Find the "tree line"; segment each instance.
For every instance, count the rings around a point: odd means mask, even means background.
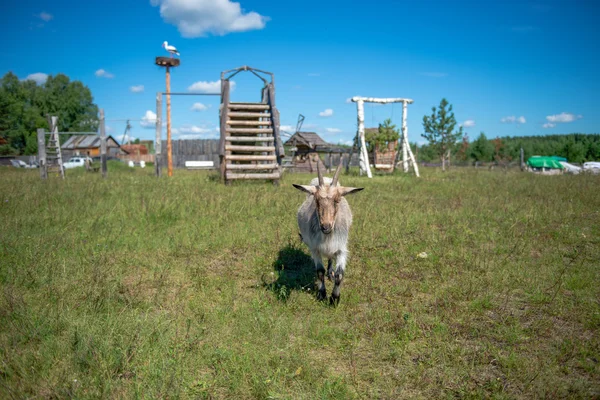
[[[443,169],[448,161],[465,163],[480,162],[496,162],[502,164],[520,160],[520,148],[524,151],[525,159],[536,155],[565,157],[569,162],[578,163],[600,160],[600,134],[587,134],[577,133],[561,135],[530,136],[514,137],[502,137],[489,140],[483,131],[473,142],[463,131],[461,127],[456,129],[456,121],[452,110],[452,106],[446,99],[442,99],[439,106],[432,108],[432,114],[423,117],[423,127],[424,131],[422,135],[429,143],[418,147],[414,142],[411,146],[419,161],[432,162],[441,162]]]
[[[34,80],[20,80],[13,72],[7,72],[0,81],[0,155],[29,155],[37,153],[37,128],[44,128],[49,131],[48,115],[58,116],[59,125],[58,129],[62,132],[96,132],[98,127],[98,106],[94,104],[92,94],[89,88],[79,81],[71,81],[64,73],[48,77],[45,83],[38,85]]]

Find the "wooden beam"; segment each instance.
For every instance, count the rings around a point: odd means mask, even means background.
[[[272,164],[227,164],[226,167],[227,170],[267,170],[278,169],[279,165],[275,163],[270,163]]]
[[[273,137],[261,137],[255,136],[257,137],[249,136],[228,136],[224,139],[227,141],[234,142],[274,142],[275,138]]]
[[[229,125],[240,125],[261,126],[265,126],[270,125],[273,123],[269,120],[268,122],[267,120],[263,121],[240,120],[239,120],[231,120],[227,121],[228,126]]]
[[[256,117],[269,118],[271,117],[271,113],[250,112],[231,112],[227,115],[232,118],[241,118]]]
[[[226,145],[225,149],[229,151],[245,151],[266,152],[275,151],[275,147],[273,146],[254,146],[232,145]]]
[[[167,95],[167,141],[167,158],[168,176],[172,177],[173,173],[172,154],[172,149],[171,126],[171,96]],[[169,93],[170,91],[170,68],[168,65],[166,68],[166,92]]]
[[[47,179],[47,160],[46,151],[45,136],[45,132],[43,128],[37,129],[38,153],[38,160],[40,172],[41,179]]]
[[[104,110],[100,109],[100,131],[101,153],[101,169],[103,178],[107,178],[107,147],[105,127],[105,119]]]
[[[245,174],[231,173],[228,172],[226,175],[227,179],[233,180],[238,179],[278,179],[280,178],[280,174],[279,172],[273,173],[249,173]]]
[[[236,133],[253,134],[251,133],[258,134],[272,134],[274,129],[270,128],[232,128],[228,127],[227,129],[226,127],[226,132],[231,133]]]
[[[161,170],[162,154],[161,155],[162,142],[162,93],[158,92],[156,96],[156,124],[155,147],[155,173],[157,177],[161,177]]]
[[[274,155],[228,155],[226,158],[227,161],[274,161],[278,158]]]

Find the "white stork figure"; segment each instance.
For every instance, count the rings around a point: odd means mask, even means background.
[[[168,44],[167,40],[166,42],[165,40],[162,46],[163,47],[171,54],[171,58],[173,58],[173,54],[179,56],[180,54],[177,49],[173,46]]]

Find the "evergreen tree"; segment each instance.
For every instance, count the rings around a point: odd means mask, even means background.
[[[423,126],[425,133],[421,135],[427,140],[442,162],[442,170],[445,171],[446,167],[446,161],[448,153],[455,145],[458,140],[463,136],[463,130],[461,126],[458,131],[454,131],[456,124],[456,120],[452,111],[452,106],[444,97],[440,102],[437,110],[433,106],[431,116],[423,116]]]
[[[481,132],[478,138],[472,143],[471,148],[471,154],[472,158],[476,161],[483,162],[491,161],[493,152],[493,146],[487,138],[484,132]]]

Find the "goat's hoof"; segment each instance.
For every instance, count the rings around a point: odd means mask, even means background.
[[[334,281],[335,278],[333,269],[329,271],[328,270],[327,277],[329,281]]]
[[[317,300],[323,301],[324,300],[327,298],[326,291],[327,290],[321,290],[317,292]]]
[[[334,297],[333,294],[330,298],[330,305],[335,307],[336,306],[338,305],[340,300],[340,296]]]

